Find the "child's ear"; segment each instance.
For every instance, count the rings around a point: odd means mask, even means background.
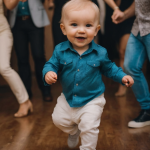
[[[97,25],[95,35],[96,36],[101,27],[100,25]]]
[[[66,32],[65,27],[63,23],[62,24],[61,22],[60,27],[64,35],[66,35]]]

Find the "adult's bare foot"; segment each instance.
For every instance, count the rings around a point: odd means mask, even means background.
[[[125,96],[127,90],[126,86],[120,85],[119,84],[119,89],[118,90],[115,94],[115,96]]]
[[[17,118],[27,116],[29,112],[33,112],[33,108],[32,104],[30,100],[27,100],[27,101],[21,104],[20,104],[18,112],[14,114],[14,117],[19,117]]]

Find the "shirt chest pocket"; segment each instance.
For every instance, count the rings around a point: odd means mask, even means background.
[[[88,74],[90,73],[94,73],[92,72],[99,70],[100,64],[100,62],[98,61],[87,61],[86,64],[87,62],[86,71]]]
[[[65,60],[60,60],[60,62],[62,70],[65,69],[71,69],[72,67],[72,61],[73,63],[72,59],[69,59]]]
[[[87,61],[87,65],[95,68],[95,67],[99,67],[100,66],[100,62],[98,61]]]

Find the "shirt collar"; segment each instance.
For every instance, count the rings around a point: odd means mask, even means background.
[[[69,41],[68,39],[67,41],[63,42],[60,48],[60,51],[64,51],[68,49],[69,49],[76,52],[73,48],[70,42]],[[89,49],[83,54],[86,54],[92,52],[93,50],[98,51],[99,49],[99,45],[97,45],[94,41],[93,39],[92,42],[90,44]]]

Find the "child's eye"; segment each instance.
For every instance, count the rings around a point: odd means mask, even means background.
[[[74,27],[78,25],[76,23],[72,23],[71,26],[75,26]]]
[[[86,27],[91,27],[93,25],[89,24],[86,24]]]

